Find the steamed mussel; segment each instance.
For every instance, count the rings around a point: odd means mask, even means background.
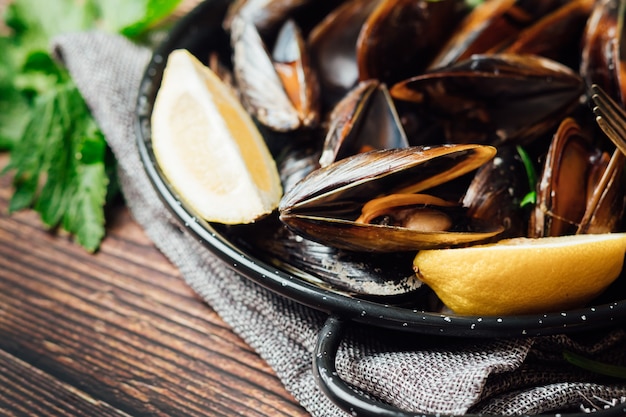
[[[311,1],[237,0],[224,24],[231,37],[233,70],[243,101],[257,99],[248,109],[258,123],[284,133],[289,142],[275,154],[279,163],[288,155],[301,155],[296,176],[288,169],[284,175],[285,193],[277,213],[271,217],[272,254],[264,254],[276,264],[320,278],[332,287],[367,295],[367,285],[344,279],[337,273],[341,265],[361,263],[360,252],[389,254],[467,245],[514,236],[541,236],[622,231],[624,204],[624,156],[597,126],[589,102],[591,84],[599,84],[622,107],[624,82],[620,51],[626,0],[485,0],[473,8],[465,1],[337,0],[323,3],[323,13]],[[387,261],[378,260],[362,264],[373,270],[388,268]],[[269,74],[262,83],[257,83],[262,67]],[[290,123],[274,123],[289,113]],[[263,56],[263,66],[254,63],[254,56]],[[315,266],[308,270],[302,259]]]
[[[305,127],[315,127],[319,120],[319,90],[316,72],[312,68],[300,29],[293,20],[286,21],[279,32],[272,52],[268,51],[255,25],[236,15],[230,24],[231,41],[233,45],[234,76],[238,84],[242,103],[248,112],[265,125],[277,131],[290,131]]]
[[[406,251],[455,245],[484,240],[499,234],[503,227],[494,225],[464,216],[460,205],[437,198],[416,194],[457,178],[477,168],[493,157],[496,151],[494,147],[477,145],[443,145],[431,147],[413,147],[372,151],[358,154],[312,172],[284,195],[279,207],[280,219],[289,227],[298,233],[311,239],[344,249],[364,251]],[[368,209],[380,212],[382,206],[386,207],[384,214],[369,216]],[[392,218],[394,221],[370,222],[381,217]],[[408,215],[409,220],[399,222],[397,218]],[[384,200],[376,199],[387,196]]]
[[[415,103],[420,111],[436,123],[441,124],[446,140],[453,142],[500,144],[508,143],[529,143],[543,135],[576,107],[584,90],[584,84],[581,77],[568,67],[551,60],[535,55],[501,54],[476,55],[447,67],[434,70],[404,80],[393,85],[389,91],[395,99]]]
[[[376,149],[383,149],[404,148],[409,146],[408,138],[401,123],[394,103],[385,84],[373,79],[361,82],[346,94],[337,104],[330,115],[330,121],[322,148],[322,153],[319,160],[320,166],[324,167],[333,162],[358,153]]]
[[[574,234],[579,230],[592,230],[596,233],[605,233],[614,231],[616,222],[623,211],[623,198],[615,198],[616,193],[623,188],[621,175],[622,169],[609,165],[610,155],[596,146],[588,135],[574,119],[566,118],[560,125],[551,142],[538,186],[537,204],[530,218],[529,235],[534,237],[555,236]],[[597,217],[598,206],[605,202],[611,205],[601,218]],[[604,181],[610,182],[600,185]]]
[[[538,55],[550,58],[563,58],[563,52],[576,53],[583,28],[593,5],[593,0],[492,0],[482,2],[470,12],[430,63],[430,69],[444,67],[469,58],[475,54],[509,53]]]

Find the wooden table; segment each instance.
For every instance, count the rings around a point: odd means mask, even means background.
[[[0,416],[274,416],[303,416],[308,415],[286,391],[267,364],[248,346],[183,282],[179,273],[153,245],[122,203],[110,213],[107,236],[97,254],[89,254],[68,237],[49,233],[42,225],[37,214],[29,210],[8,215],[7,205],[11,194],[11,178],[3,175],[0,179]],[[0,153],[0,170],[8,161],[8,156]]]

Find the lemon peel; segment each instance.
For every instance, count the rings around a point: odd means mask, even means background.
[[[181,48],[172,52],[168,57],[162,81],[155,100],[151,119],[152,145],[156,161],[163,174],[181,199],[205,220],[229,224],[250,223],[271,212],[277,207],[282,195],[282,188],[275,162],[254,122],[229,87],[222,82],[218,76],[188,51]]]
[[[413,266],[418,278],[432,289],[446,306],[456,313],[468,315],[508,315],[553,312],[582,306],[603,292],[621,274],[626,248],[626,233],[612,233],[540,238],[521,238],[507,239],[494,243],[462,248],[428,250],[420,251],[414,259]]]

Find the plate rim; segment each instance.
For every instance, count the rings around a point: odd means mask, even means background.
[[[557,312],[508,316],[472,316],[423,311],[354,297],[317,286],[249,255],[231,242],[179,200],[156,164],[152,150],[150,120],[152,106],[169,52],[182,45],[184,40],[198,36],[208,37],[217,30],[207,31],[206,17],[215,24],[221,24],[221,16],[231,0],[205,0],[177,22],[163,41],[155,48],[142,76],[135,108],[135,120],[136,142],[143,167],[160,199],[185,230],[193,234],[207,249],[224,261],[225,265],[240,275],[277,294],[303,305],[325,313],[376,327],[414,333],[458,337],[526,337],[578,332],[607,327],[626,321],[626,299],[608,303]]]

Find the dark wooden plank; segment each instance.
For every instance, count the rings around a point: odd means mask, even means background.
[[[5,380],[0,379],[0,410],[7,409],[7,415],[87,415],[87,407],[96,406],[105,410],[99,414],[218,416],[238,415],[251,416],[305,416],[305,412],[284,389],[269,366],[226,325],[183,281],[179,273],[152,244],[124,207],[118,207],[111,217],[107,236],[98,254],[89,254],[65,236],[59,236],[46,232],[35,213],[26,211],[9,215],[6,208],[11,194],[7,176],[0,179],[0,366]],[[30,376],[15,384],[3,383],[21,374]],[[0,156],[0,167],[6,163],[6,156]]]
[[[129,415],[113,408],[108,404],[92,397],[70,385],[66,385],[35,367],[22,361],[18,358],[0,350],[0,413],[4,416],[46,415],[53,412],[55,416],[71,416],[76,415],[110,417],[128,416]]]

